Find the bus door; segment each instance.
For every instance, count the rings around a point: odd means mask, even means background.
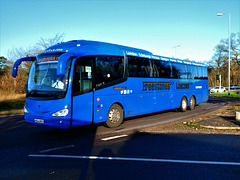
[[[94,94],[93,89],[93,58],[91,57],[82,57],[78,59],[77,59],[74,66],[73,78],[72,89],[72,127],[76,126],[83,125],[91,124],[93,119],[93,98]]]

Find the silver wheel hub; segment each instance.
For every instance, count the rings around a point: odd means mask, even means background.
[[[183,101],[182,103],[182,107],[184,110],[187,106],[187,105],[186,101]]]
[[[191,97],[190,102],[191,106],[195,105],[194,104],[194,99],[192,98]]]
[[[113,123],[117,123],[120,119],[121,118],[120,113],[117,109],[112,109],[109,113],[109,120]]]

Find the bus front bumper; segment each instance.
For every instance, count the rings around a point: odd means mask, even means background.
[[[69,119],[65,117],[52,117],[50,118],[46,116],[37,116],[24,113],[25,121],[29,124],[37,126],[49,127],[53,128],[66,129],[70,128],[70,119]]]

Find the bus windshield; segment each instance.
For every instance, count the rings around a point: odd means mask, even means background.
[[[57,75],[57,62],[55,61],[56,62],[50,61],[52,62],[37,63],[36,61],[32,63],[32,65],[29,74],[28,82],[27,97],[43,97],[48,98],[46,97],[55,98],[64,98],[65,96],[68,85],[68,79],[70,66],[69,64],[71,63],[66,63],[68,64],[66,67],[64,75],[58,76]]]

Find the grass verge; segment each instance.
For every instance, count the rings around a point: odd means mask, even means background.
[[[4,111],[17,110],[22,109],[24,108],[25,100],[12,100],[10,101],[4,101],[0,102],[0,111]]]
[[[219,97],[234,98],[240,98],[240,92],[230,92],[230,95],[228,95],[228,92],[225,92],[221,93],[211,93],[211,96],[215,97]]]

